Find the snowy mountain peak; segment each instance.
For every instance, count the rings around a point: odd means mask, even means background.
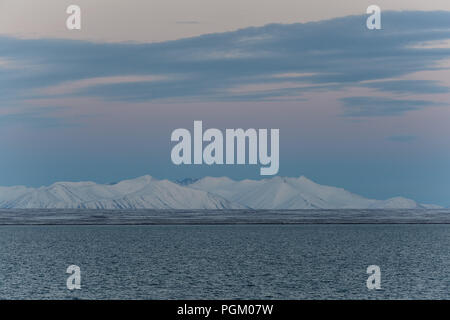
[[[217,183],[222,182],[235,182],[231,178],[223,176],[221,177],[205,177],[201,179],[198,180],[200,180],[209,182],[213,182]]]
[[[315,182],[302,175],[303,176],[298,177],[297,180],[297,181],[305,183],[317,184]]]
[[[372,199],[368,199],[340,188],[321,185],[303,176],[297,178],[276,176],[276,177],[259,180],[249,180],[235,181],[228,178],[216,178],[206,177],[190,185],[190,187],[206,191],[217,194],[231,201],[256,209],[313,209],[317,208],[326,209],[366,209],[371,208],[375,209],[430,208],[436,208],[433,206],[419,204],[413,200],[402,198],[394,198],[380,201]]]
[[[147,183],[154,179],[153,177],[147,174],[148,175],[144,175],[133,179],[125,180],[123,181],[128,181],[141,182],[145,182]]]
[[[186,179],[177,183],[167,180],[158,180],[149,175],[145,175],[134,179],[124,180],[114,184],[97,184],[93,182],[58,182],[51,185],[37,188],[29,188],[21,186],[11,187],[0,187],[0,208],[78,208],[101,209],[242,209],[246,208],[261,209],[394,209],[440,208],[436,206],[419,204],[413,200],[401,197],[396,197],[385,200],[368,199],[339,188],[321,185],[314,182],[303,176],[297,177],[276,177],[259,180],[247,180],[236,181],[226,177],[205,177],[201,179]]]
[[[421,207],[416,201],[402,197],[395,197],[385,200],[379,201],[375,204],[376,208],[389,209],[401,208],[410,209]]]

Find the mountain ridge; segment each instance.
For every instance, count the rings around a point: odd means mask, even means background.
[[[442,208],[435,205],[421,204],[411,199],[400,197],[394,197],[384,200],[369,199],[348,191],[342,188],[321,185],[303,176],[297,177],[282,177],[278,176],[259,180],[233,180],[228,177],[206,177],[199,179],[193,179],[189,178],[173,182],[166,179],[157,179],[149,175],[120,181],[113,184],[99,184],[90,181],[70,182],[56,182],[50,185],[34,188],[22,186],[0,187],[0,208],[7,209],[19,208],[42,209],[173,209],[316,209],[425,209]]]

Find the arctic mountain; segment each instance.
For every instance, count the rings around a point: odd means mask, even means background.
[[[378,200],[365,198],[342,189],[318,184],[302,176],[298,178],[290,178],[276,177],[260,180],[247,180],[237,181],[224,177],[217,178],[207,177],[200,179],[185,179],[176,183],[166,180],[160,180],[147,175],[135,179],[127,180],[112,184],[99,184],[92,182],[58,182],[51,185],[37,188],[31,188],[22,186],[6,187],[0,187],[0,208],[4,208],[95,209],[280,209],[418,209],[439,208],[439,206],[419,204],[413,200],[400,197],[391,198],[386,200]]]
[[[200,190],[207,190],[212,193],[219,195],[234,203],[241,204],[254,209],[421,209],[440,208],[440,206],[420,204],[413,200],[400,197],[391,198],[387,200],[380,200],[368,199],[345,190],[341,188],[332,187],[318,184],[302,176],[298,178],[276,177],[260,180],[249,180],[235,181],[225,177],[218,178],[206,177],[196,181],[189,185],[192,188]]]
[[[136,179],[126,180],[110,185],[104,185],[91,182],[59,182],[46,187],[35,188],[15,187],[0,187],[0,208],[55,208],[116,209],[241,209],[246,207],[231,202],[220,196],[202,190],[184,187],[167,180],[159,180],[147,175]]]

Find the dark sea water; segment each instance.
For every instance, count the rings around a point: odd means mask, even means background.
[[[450,299],[450,224],[355,224],[257,225],[103,225],[0,226],[0,299],[269,299]],[[66,287],[66,268],[73,263],[81,268],[81,290],[69,291]],[[381,290],[368,290],[366,286],[366,267],[375,264],[381,267]]]

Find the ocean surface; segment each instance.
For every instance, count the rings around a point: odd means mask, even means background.
[[[229,225],[200,224],[172,225],[0,225],[0,299],[303,299],[450,299],[450,224],[239,224]],[[66,287],[66,268],[73,263],[81,268],[81,290],[69,291]],[[366,268],[370,265],[378,265],[381,269],[381,290],[368,290]]]

